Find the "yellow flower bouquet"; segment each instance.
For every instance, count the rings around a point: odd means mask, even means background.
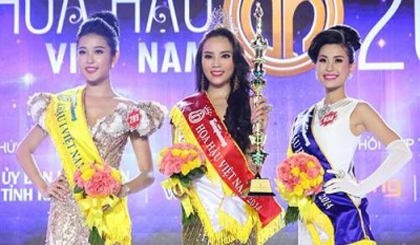
[[[166,148],[161,151],[159,160],[158,161],[158,168],[161,173],[170,177],[162,183],[162,186],[170,190],[181,199],[183,218],[183,223],[187,222],[189,217],[193,212],[192,206],[188,197],[189,191],[192,186],[192,181],[204,175],[206,171],[204,154],[202,152],[197,146],[186,143],[177,143],[170,147]]]
[[[107,229],[103,220],[104,218],[104,209],[108,210],[114,206],[120,200],[117,196],[121,188],[122,182],[122,176],[117,170],[105,164],[94,163],[84,164],[77,169],[74,175],[75,186],[73,191],[76,199],[79,203],[81,209],[85,216],[87,225],[90,232],[88,242],[93,245],[99,244],[102,245],[106,239]]]
[[[315,197],[322,189],[324,170],[316,157],[303,152],[299,152],[283,160],[277,167],[276,171],[277,177],[276,181],[279,192],[282,198],[288,202],[288,207],[285,216],[285,221],[286,225],[297,221],[301,212],[306,211],[309,203],[312,202]]]

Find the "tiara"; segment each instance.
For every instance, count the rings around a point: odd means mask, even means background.
[[[237,33],[237,29],[234,24],[231,15],[227,12],[220,6],[219,7],[219,8],[213,10],[211,15],[206,33],[208,33],[214,30],[219,28],[223,28],[228,30],[232,32],[235,36]]]

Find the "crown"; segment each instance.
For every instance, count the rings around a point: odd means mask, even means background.
[[[220,28],[224,28],[230,31],[235,35],[236,35],[237,31],[237,29],[234,24],[232,18],[228,12],[224,11],[222,7],[220,5],[218,9],[214,9],[211,15],[206,33],[208,33],[216,29]]]

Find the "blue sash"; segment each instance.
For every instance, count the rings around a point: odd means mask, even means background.
[[[350,197],[346,193],[342,192],[331,194],[327,194],[323,191],[316,195],[315,203],[322,212],[327,215],[334,228],[334,243],[338,245],[354,243],[361,240],[374,240],[370,227],[369,217],[366,211],[368,204],[367,198],[363,198],[359,207],[356,206]],[[312,122],[315,109],[314,106],[299,114],[295,121],[293,131],[293,137],[291,143],[292,152],[296,153],[302,151],[317,157],[323,168],[325,170],[324,183],[336,176],[325,171],[331,169],[333,169],[319,147],[312,132]]]

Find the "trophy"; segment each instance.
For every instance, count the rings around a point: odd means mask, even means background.
[[[266,71],[262,68],[265,61],[264,56],[268,43],[267,39],[264,39],[262,35],[262,22],[263,10],[260,3],[257,1],[254,16],[256,20],[256,38],[252,41],[251,46],[255,52],[255,58],[252,59],[252,63],[254,64],[254,68],[252,72],[254,77],[251,82],[251,86],[254,92],[253,103],[255,108],[257,100],[263,97],[262,92],[266,85],[266,81],[263,77]],[[250,136],[251,143],[255,146],[255,151],[251,152],[252,163],[256,166],[257,172],[254,179],[251,180],[250,187],[249,196],[274,196],[269,179],[267,178],[261,178],[260,171],[268,154],[263,149],[266,140],[266,136],[262,130],[262,121],[260,120],[253,125],[253,135]]]

